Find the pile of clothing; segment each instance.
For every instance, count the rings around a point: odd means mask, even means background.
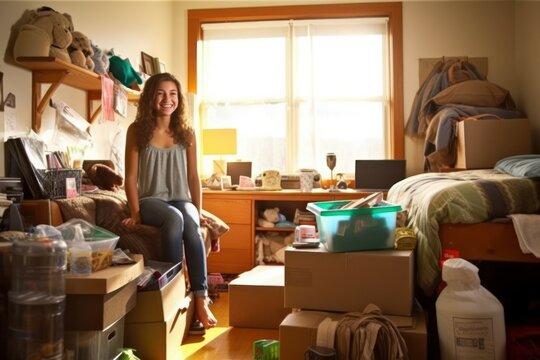
[[[522,113],[517,109],[509,91],[487,80],[477,69],[474,65],[465,60],[447,60],[441,59],[433,68],[417,92],[415,96],[405,130],[406,135],[416,137],[424,137],[424,171],[439,171],[444,168],[453,167],[456,160],[455,135],[455,129],[457,122],[472,117],[479,119],[508,119],[523,118]]]

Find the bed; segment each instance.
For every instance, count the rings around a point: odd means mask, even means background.
[[[508,170],[512,167],[504,167],[499,164],[495,168],[489,169],[434,173],[423,173],[409,177],[397,183],[389,190],[387,198],[389,202],[400,204],[407,213],[404,225],[414,228],[417,239],[417,284],[428,295],[432,295],[440,281],[440,262],[444,249],[454,251],[455,255],[473,260],[491,260],[540,262],[535,256],[521,253],[512,222],[506,217],[510,214],[538,214],[540,210],[540,178],[533,176],[515,176],[524,174]],[[540,167],[540,155],[530,157]],[[523,157],[515,156],[507,158],[514,160]]]

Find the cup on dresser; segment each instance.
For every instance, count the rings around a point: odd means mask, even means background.
[[[311,192],[313,189],[314,174],[313,171],[309,170],[306,171],[302,170],[300,174],[300,188],[301,192]]]

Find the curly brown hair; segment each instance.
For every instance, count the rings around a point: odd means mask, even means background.
[[[171,73],[160,73],[152,76],[145,81],[144,87],[139,100],[137,112],[134,123],[136,127],[136,141],[138,149],[142,150],[149,144],[153,131],[156,127],[156,116],[154,102],[155,95],[160,83],[167,81],[174,82],[178,90],[178,95],[179,103],[177,109],[172,113],[169,128],[176,143],[188,147],[191,143],[191,137],[193,133],[193,129],[188,123],[186,115],[185,101],[179,81]]]

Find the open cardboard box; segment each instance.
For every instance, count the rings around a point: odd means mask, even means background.
[[[290,314],[284,319],[279,328],[280,352],[280,360],[289,360],[304,359],[304,355],[309,346],[313,346],[317,345],[317,333],[319,324],[325,319],[329,318],[334,321],[342,318],[344,313],[312,311],[297,311]],[[400,332],[404,339],[408,349],[408,359],[423,360],[427,359],[427,329],[425,313],[421,308],[416,307],[413,317],[395,316],[384,315],[394,323]]]
[[[180,271],[176,272],[173,277],[166,273],[161,277],[171,278],[168,282],[159,281],[160,285],[158,289],[149,291],[138,291],[137,296],[137,303],[134,309],[127,314],[124,332],[124,342],[126,347],[137,349],[137,355],[143,359],[181,359],[180,346],[189,329],[194,310],[192,294],[186,294],[186,286],[184,274],[181,269],[181,263],[169,270],[174,272],[176,267],[180,264]]]

